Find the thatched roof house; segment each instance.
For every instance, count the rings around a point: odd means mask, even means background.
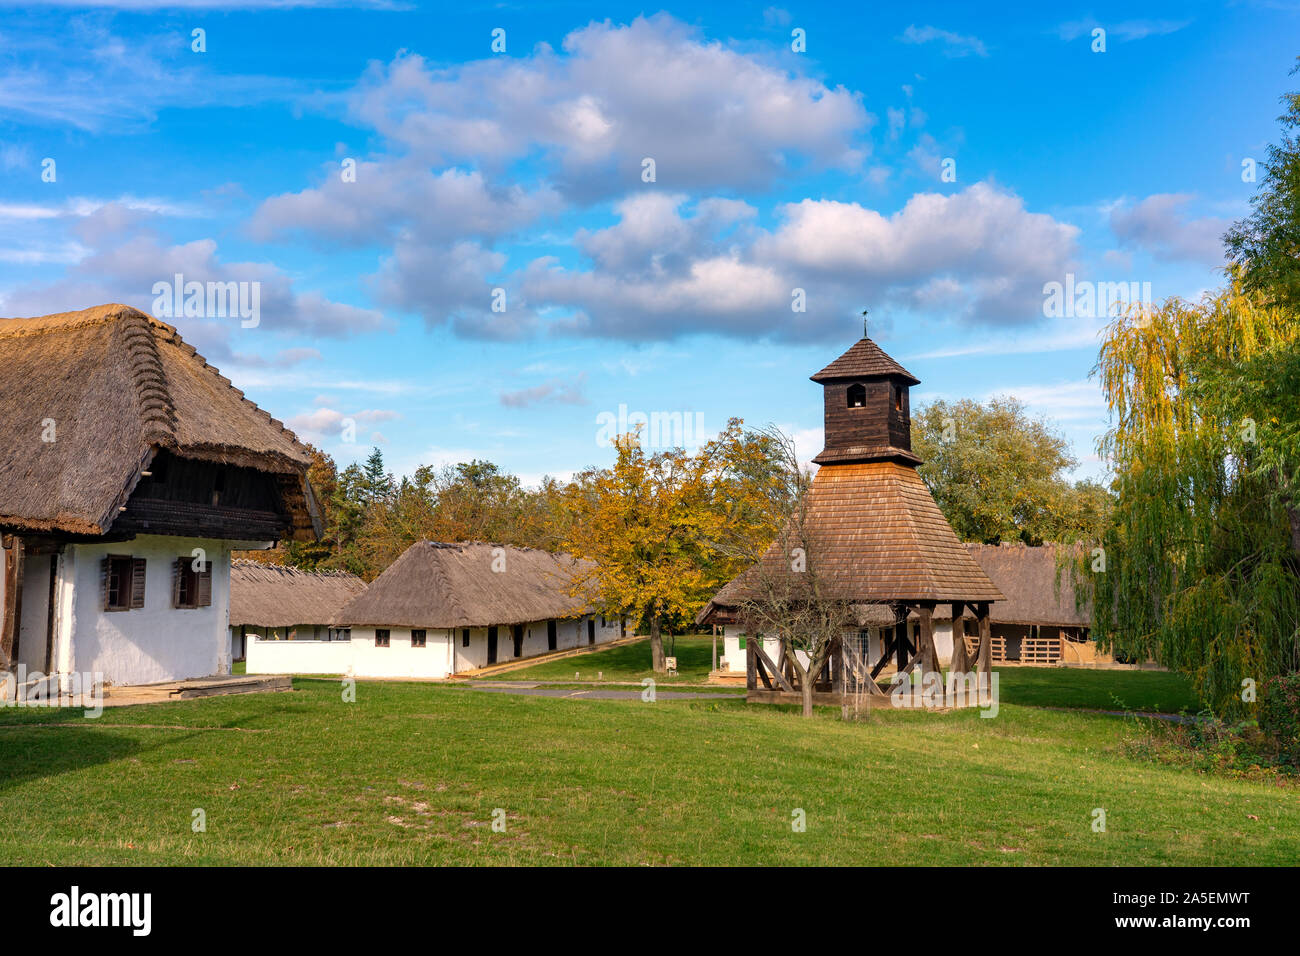
[[[349,673],[359,676],[391,678],[442,678],[476,668],[612,640],[622,635],[622,621],[595,613],[592,601],[572,593],[585,565],[570,556],[528,548],[481,543],[449,543],[421,541],[410,546],[403,555],[335,615],[336,630],[346,628],[346,635],[323,642],[255,640],[248,649],[248,673]]]
[[[243,559],[232,561],[230,611],[229,622],[232,627],[276,628],[303,625],[332,625],[338,622],[339,611],[367,587],[357,575],[338,570],[310,571]]]
[[[34,318],[0,320],[0,530],[3,534],[4,572],[0,577],[0,669],[19,667],[44,675],[93,672],[111,683],[131,684],[216,674],[230,669],[226,624],[231,550],[268,547],[279,539],[311,540],[319,526],[306,473],[310,453],[282,424],[251,402],[168,325],[129,306],[116,304]]]
[[[404,627],[452,628],[518,624],[580,616],[590,608],[590,601],[569,594],[580,563],[570,556],[535,549],[482,543],[449,543],[422,541],[413,544],[360,595],[347,604],[339,613],[339,621],[351,625],[388,625]]]
[[[1091,626],[1091,604],[1086,599],[1081,609],[1076,603],[1076,594],[1068,569],[1058,570],[1058,562],[1063,557],[1060,547],[1051,544],[1037,547],[1017,543],[997,545],[967,544],[967,548],[1005,597],[994,606],[991,615],[994,623],[1082,628]]]

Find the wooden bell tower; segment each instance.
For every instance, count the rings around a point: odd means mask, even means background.
[[[910,428],[910,387],[919,383],[918,379],[887,355],[871,340],[864,336],[839,358],[810,378],[824,387],[825,449],[813,460],[819,464],[893,461],[914,466],[921,462],[911,451]]]

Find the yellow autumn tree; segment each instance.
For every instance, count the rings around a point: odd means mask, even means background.
[[[563,543],[564,550],[594,563],[575,583],[575,591],[592,592],[606,613],[626,615],[637,625],[645,624],[649,631],[654,671],[664,671],[663,622],[670,617],[694,614],[722,584],[740,570],[736,561],[721,553],[716,542],[740,535],[771,539],[775,533],[765,517],[771,510],[762,506],[762,498],[770,493],[767,443],[761,434],[748,435],[734,418],[720,435],[692,454],[680,447],[647,454],[636,431],[615,438],[616,460],[611,468],[587,470],[577,476],[566,492],[572,521]]]

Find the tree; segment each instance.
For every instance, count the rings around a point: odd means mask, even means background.
[[[692,615],[722,583],[738,570],[734,562],[719,558],[714,544],[741,527],[753,527],[754,510],[743,474],[756,469],[753,463],[735,457],[756,453],[760,447],[743,440],[739,421],[732,419],[724,433],[692,455],[679,447],[648,455],[635,432],[615,438],[616,460],[610,469],[589,469],[575,478],[565,498],[574,521],[563,542],[566,551],[594,562],[575,584],[575,593],[592,591],[609,613],[626,614],[649,628],[653,670],[664,671],[663,624],[674,616]]]
[[[1030,544],[1093,537],[1100,533],[1109,504],[1107,489],[1089,481],[1072,486],[1062,475],[1078,463],[1069,453],[1067,441],[1043,419],[1032,419],[1016,398],[996,398],[983,405],[970,399],[953,402],[937,401],[919,409],[912,419],[913,448],[925,463],[917,469],[943,513],[961,540],[989,543],[1018,540]]]
[[[1295,313],[1300,311],[1300,134],[1300,92],[1290,92],[1281,97],[1286,110],[1279,118],[1284,131],[1280,142],[1269,145],[1260,188],[1252,201],[1253,211],[1250,216],[1235,225],[1225,237],[1229,257],[1240,266],[1244,291]],[[1300,57],[1292,73],[1300,70]]]
[[[374,447],[361,470],[360,490],[365,501],[369,504],[383,501],[392,495],[395,487],[393,477],[386,470],[382,453],[378,447]]]
[[[803,716],[812,717],[814,685],[836,645],[836,640],[856,622],[850,602],[831,596],[829,584],[820,571],[823,545],[808,518],[808,493],[812,478],[799,462],[793,442],[773,426],[758,435],[765,452],[750,501],[755,506],[750,516],[752,528],[775,529],[775,539],[752,533],[733,535],[723,545],[724,550],[747,567],[739,579],[737,614],[749,641],[775,635],[781,646],[779,667],[784,666],[794,673],[801,694]]]
[[[1247,291],[1234,271],[1229,288],[1192,304],[1175,298],[1142,313],[1119,318],[1108,328],[1097,366],[1114,423],[1100,444],[1115,473],[1116,505],[1102,542],[1104,566],[1091,559],[1095,589],[1094,631],[1100,644],[1125,657],[1155,659],[1190,676],[1205,702],[1220,714],[1243,711],[1242,680],[1256,681],[1300,667],[1297,629],[1300,623],[1300,539],[1295,533],[1297,421],[1295,385],[1300,384],[1300,320],[1294,312],[1268,305]]]

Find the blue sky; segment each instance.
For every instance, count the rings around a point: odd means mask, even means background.
[[[1081,461],[1077,476],[1101,475],[1093,444],[1107,422],[1092,370],[1103,316],[1046,316],[1044,285],[1064,281],[1149,283],[1153,297],[1195,297],[1221,282],[1221,232],[1249,208],[1242,160],[1263,158],[1300,44],[1300,6],[1285,3],[1041,5],[885,4],[850,14],[844,4],[634,6],[616,3],[530,5],[270,2],[50,3],[39,10],[0,1],[0,316],[37,315],[118,300],[151,310],[156,281],[259,282],[259,324],[217,317],[172,318],[192,344],[263,407],[347,465],[378,443],[394,471],[486,457],[530,482],[612,460],[601,440],[611,416],[677,412],[707,438],[733,416],[794,433],[806,458],[821,450],[821,396],[807,377],[851,345],[869,308],[872,336],[922,380],[912,401],[1011,394],[1058,424]]]

